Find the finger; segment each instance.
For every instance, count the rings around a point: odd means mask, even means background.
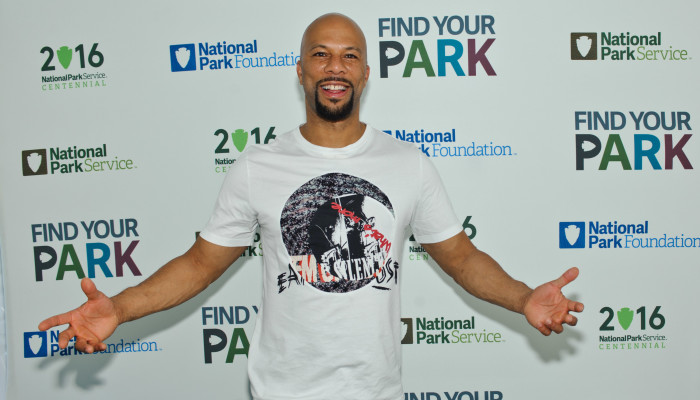
[[[104,342],[98,342],[96,343],[95,341],[87,340],[87,344],[92,347],[92,351],[94,352],[106,350],[107,346]]]
[[[38,327],[40,331],[44,331],[56,326],[61,325],[67,324],[71,322],[71,312],[67,312],[65,313],[53,316],[41,322]]]
[[[58,343],[59,347],[63,349],[66,348],[70,340],[75,336],[75,332],[73,328],[69,326],[69,328],[59,333],[58,339]]]
[[[85,353],[92,353],[94,349],[93,350],[93,346],[89,344],[86,340],[81,338],[77,338],[74,347],[78,350]]]
[[[558,320],[555,321],[551,319],[549,319],[545,322],[545,326],[552,331],[558,334],[562,332],[563,330],[562,321]]]
[[[552,322],[551,319],[546,319],[546,320],[538,322],[535,327],[541,333],[546,336],[548,336],[552,333],[551,326]]]
[[[568,314],[564,321],[564,323],[565,323],[571,326],[575,326],[577,324],[578,320],[575,316]]]
[[[87,296],[88,300],[94,300],[98,298],[102,293],[98,290],[97,290],[96,286],[92,280],[88,278],[83,278],[81,281],[81,288],[86,296]]]
[[[561,289],[566,285],[577,278],[579,272],[578,268],[574,267],[567,270],[561,277],[551,282],[556,286]]]
[[[551,334],[551,330],[546,326],[543,324],[541,324],[536,327],[544,336],[548,336]]]
[[[584,306],[582,303],[574,301],[570,301],[568,305],[568,307],[570,311],[581,312],[584,310]]]

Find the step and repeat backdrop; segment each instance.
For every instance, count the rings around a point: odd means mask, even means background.
[[[437,166],[466,232],[478,247],[493,255],[511,275],[533,286],[556,278],[570,266],[580,267],[580,277],[563,291],[586,305],[578,325],[550,338],[539,335],[522,317],[470,297],[448,278],[407,231],[401,263],[404,391],[406,400],[615,399],[699,398],[700,323],[697,317],[700,247],[700,140],[694,133],[700,123],[697,4],[689,1],[532,1],[356,2],[333,7],[326,2],[96,2],[72,1],[31,3],[0,0],[0,68],[3,76],[0,103],[0,236],[6,334],[6,399],[171,398],[250,399],[246,360],[261,296],[261,259],[266,247],[258,238],[220,280],[185,305],[121,326],[108,341],[108,350],[90,355],[57,347],[58,329],[38,332],[39,321],[83,303],[79,280],[87,275],[108,295],[141,282],[164,263],[188,249],[206,222],[225,174],[249,145],[270,143],[304,121],[303,93],[294,74],[303,29],[320,14],[337,10],[354,18],[366,33],[371,74],[362,104],[362,120],[397,139],[414,143]]]

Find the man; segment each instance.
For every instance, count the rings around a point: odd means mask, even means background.
[[[250,348],[249,369],[252,395],[257,399],[401,399],[400,362],[399,260],[406,227],[410,225],[417,240],[449,275],[473,295],[525,315],[529,323],[545,335],[563,330],[563,324],[575,325],[578,319],[569,312],[582,312],[583,304],[565,299],[560,288],[576,278],[578,270],[572,267],[559,278],[533,290],[508,276],[492,258],[475,248],[456,219],[434,167],[413,147],[369,127],[359,120],[359,101],[369,76],[364,34],[352,19],[331,13],[314,20],[303,35],[297,73],[305,94],[306,123],[268,145],[248,149],[226,176],[213,216],[193,246],[182,256],[175,258],[142,283],[108,299],[88,278],[80,283],[89,300],[78,309],[47,319],[38,326],[42,331],[63,323],[70,326],[58,336],[62,348],[75,336],[75,348],[87,352],[105,350],[104,340],[122,323],[180,304],[206,288],[230,266],[249,244],[258,225],[265,245],[262,302]],[[387,173],[392,165],[402,165],[400,176]]]

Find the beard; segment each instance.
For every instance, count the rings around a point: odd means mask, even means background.
[[[319,90],[320,84],[325,80],[321,80],[317,86],[315,93],[315,106],[316,114],[321,118],[329,122],[338,122],[347,119],[352,113],[354,106],[354,86],[351,85],[350,89],[352,90],[351,96],[345,104],[338,107],[333,108],[323,105],[319,100]],[[345,82],[351,83],[343,79],[339,79],[324,79],[327,80],[341,80]],[[340,100],[330,100],[334,103],[336,103]]]

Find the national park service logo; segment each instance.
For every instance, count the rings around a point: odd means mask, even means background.
[[[68,69],[71,63],[72,60],[73,50],[66,46],[62,46],[57,50],[56,54],[60,64],[62,65],[64,69]]]
[[[413,329],[413,319],[409,318],[401,318],[402,332],[401,338],[402,336],[401,344],[414,344]]]
[[[630,309],[626,307],[621,309],[617,312],[618,321],[623,329],[626,330],[629,328],[633,320],[634,316],[634,311],[630,310]]]
[[[237,129],[231,133],[231,137],[235,147],[240,153],[244,150],[248,141],[249,133],[242,129]]]
[[[597,60],[597,33],[571,33],[571,60]]]
[[[23,176],[44,175],[48,173],[46,149],[37,149],[33,150],[28,150],[22,151],[22,166]]]

